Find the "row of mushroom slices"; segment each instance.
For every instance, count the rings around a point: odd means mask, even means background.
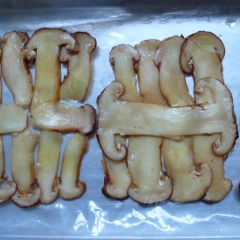
[[[6,33],[1,39],[1,64],[2,76],[13,97],[14,104],[0,104],[0,111],[1,120],[0,129],[0,134],[11,133],[11,165],[12,181],[8,181],[5,172],[5,163],[3,141],[1,135],[0,142],[0,203],[10,199],[20,207],[29,207],[41,203],[52,203],[58,196],[68,200],[80,197],[85,191],[85,184],[79,180],[81,162],[88,144],[88,136],[94,131],[96,119],[95,109],[89,104],[77,107],[60,101],[60,99],[82,102],[86,99],[91,78],[91,64],[92,54],[96,46],[96,40],[86,32],[69,33],[63,29],[43,28],[35,31],[30,38],[27,33],[14,31]],[[62,141],[64,137],[63,133],[74,133],[67,144],[63,154],[60,177],[57,176]],[[67,65],[67,74],[61,83],[61,62]],[[31,68],[35,68],[35,76],[30,72]],[[34,159],[37,146],[37,160]]]
[[[200,200],[211,202],[221,201],[232,189],[232,182],[224,175],[224,162],[229,152],[233,149],[237,137],[237,128],[233,106],[233,101],[230,91],[224,83],[222,61],[225,54],[225,49],[222,41],[214,33],[201,31],[184,38],[183,36],[174,36],[161,41],[153,39],[146,40],[135,46],[123,45],[115,46],[110,53],[110,60],[116,80],[106,87],[98,98],[98,108],[99,114],[97,134],[98,141],[103,153],[103,167],[105,174],[104,184],[102,191],[106,196],[116,199],[123,199],[129,197],[141,204],[154,204],[169,200],[182,203]],[[186,75],[191,75],[194,82],[194,93],[190,95],[186,80]]]

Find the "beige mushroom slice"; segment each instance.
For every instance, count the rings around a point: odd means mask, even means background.
[[[35,83],[33,96],[31,104],[31,108],[33,108],[40,103],[44,103],[50,101],[59,101],[59,93],[61,78],[61,69],[59,57],[60,49],[63,45],[70,51],[77,51],[79,47],[76,40],[67,32],[63,30],[59,29],[42,28],[38,30],[33,34],[25,48],[25,53],[28,60],[32,60],[36,57]]]
[[[27,124],[27,115],[25,111],[22,108],[12,104],[0,104],[0,134],[7,133],[18,132],[22,131],[26,128]]]
[[[58,177],[57,179],[58,166],[60,154],[62,139],[62,134],[60,133],[51,132],[45,131],[41,131],[38,147],[38,152],[36,168],[36,175],[37,181],[41,189],[41,195],[40,199],[41,203],[50,203],[56,200],[58,196],[58,186],[60,182]]]
[[[92,70],[91,63],[92,54],[96,46],[96,39],[92,37],[92,36],[85,32],[77,32],[73,34],[74,38],[79,42],[80,48],[79,52],[74,54],[69,53],[65,47],[62,48],[60,54],[60,61],[68,63],[68,72],[67,76],[65,76],[64,80],[61,84],[60,89],[60,98],[63,99],[78,101],[80,102],[84,100],[87,94],[88,90],[91,80],[91,74]]]
[[[228,156],[226,155],[220,156],[216,156],[213,152],[213,145],[219,144],[219,139],[221,139],[221,135],[217,134],[214,134],[209,136],[197,136],[194,140],[194,146],[195,162],[198,163],[201,159],[208,163],[212,169],[213,178],[212,183],[206,194],[203,199],[204,201],[211,202],[216,202],[221,200],[231,191],[232,187],[232,183],[230,179],[224,177],[224,162]],[[209,90],[204,92],[211,93],[213,94],[209,99],[211,99],[214,97],[214,92],[212,90],[213,86],[213,82],[219,80],[209,78],[205,85],[201,87]],[[203,94],[204,98],[202,99],[200,93],[196,97],[196,104],[200,104],[205,101],[207,94]],[[225,96],[224,93],[221,97],[226,101],[233,102],[231,96]],[[235,124],[235,127],[230,134],[234,133],[236,140],[237,134],[237,127]],[[233,113],[231,115],[226,110],[226,114],[229,114],[229,118],[234,118]],[[234,147],[235,142],[229,140],[230,145],[232,143],[231,147]],[[217,103],[219,100],[215,98],[212,102]],[[224,84],[219,81],[218,84]],[[230,148],[229,152],[232,149]]]
[[[231,94],[224,84],[218,81],[210,82],[215,85],[212,89],[216,104],[206,104],[194,106],[178,107],[170,107],[153,104],[149,104],[140,102],[134,102],[120,101],[119,98],[124,92],[124,86],[120,83],[115,81],[106,88],[98,98],[98,102],[99,115],[97,137],[100,145],[105,155],[109,158],[115,160],[120,160],[126,157],[126,146],[119,146],[119,143],[115,143],[114,135],[119,134],[123,136],[132,135],[142,135],[163,136],[161,137],[176,135],[197,135],[217,133],[221,133],[221,151],[227,153],[231,150],[235,137],[236,129],[235,120],[232,114],[233,105],[231,100]],[[208,80],[204,79],[195,84],[195,90],[196,94],[200,94]]]
[[[17,186],[15,182],[13,181],[7,181],[7,176],[4,174],[5,170],[5,165],[4,148],[2,136],[0,136],[0,199],[0,203],[7,201],[16,191],[17,190]],[[7,186],[5,187],[1,186],[1,185],[5,184]]]
[[[128,147],[128,153],[127,162],[132,181],[128,191],[129,196],[136,201],[142,204],[155,204],[166,200],[170,197],[172,190],[172,184],[170,179],[164,173],[162,169],[161,156],[162,158],[162,138],[147,136],[140,136],[136,137],[132,137]],[[135,46],[140,55],[140,60],[138,66],[138,78],[140,94],[141,94],[145,103],[153,103],[162,105],[166,105],[166,102],[160,90],[158,78],[158,70],[153,59],[154,54],[161,41],[156,40],[146,40]]]
[[[199,32],[187,37],[182,47],[181,58],[181,66],[184,71],[188,73],[193,73],[195,83],[202,78],[213,77],[223,82],[222,70],[223,70],[221,62],[224,56],[225,50],[223,43],[217,36],[209,32]],[[221,136],[219,135],[212,135],[210,136],[196,136],[194,139],[194,143],[195,163],[199,163],[201,161],[207,162],[211,166],[213,177],[212,183],[203,200],[210,202],[214,202],[219,201],[225,197],[230,191],[232,187],[231,180],[224,177],[224,166],[225,156],[216,156],[212,151],[212,147],[214,143],[218,142]],[[205,103],[203,102],[214,103],[213,95],[211,89],[203,91],[206,92],[198,97],[198,102]]]
[[[14,181],[7,181],[7,177],[5,174],[5,160],[4,147],[2,135],[0,135],[0,203],[7,201],[12,195],[16,192],[17,186]],[[2,101],[2,80],[0,76],[0,104]],[[0,58],[2,54],[0,47]],[[6,186],[7,187],[3,187],[4,183]]]
[[[143,101],[137,90],[136,85],[136,71],[135,66],[139,59],[139,54],[136,49],[129,45],[122,44],[114,47],[110,53],[109,59],[112,66],[114,72],[115,80],[119,81],[125,85],[125,93],[121,97],[122,100],[135,101]],[[105,174],[104,185],[102,191],[106,196],[115,198],[116,199],[123,199],[128,197],[128,188],[131,181],[128,170],[127,165],[127,158],[120,160],[122,161],[116,162],[108,158],[104,153],[103,155],[103,167]],[[123,136],[116,135],[115,138],[117,145],[120,150],[125,144],[126,140]],[[131,142],[131,137],[128,141]],[[126,148],[123,150],[126,151]]]
[[[96,117],[95,116],[95,110],[92,106],[87,104],[83,106],[79,107],[71,106],[67,104],[60,102],[47,102],[38,105],[32,109],[31,114],[30,122],[32,126],[36,127],[42,130],[56,131],[61,132],[79,132],[85,134],[92,132],[95,126]]]
[[[193,142],[194,137],[185,137],[182,141],[178,142],[168,139],[164,139],[163,144],[164,162],[167,173],[173,183],[173,191],[170,200],[177,202],[189,202],[198,200],[204,196],[212,181],[212,174],[209,165],[201,162],[196,166],[194,165]],[[154,57],[156,63],[159,67],[159,79],[162,93],[171,106],[177,106],[177,107],[194,105],[194,100],[189,93],[185,78],[179,64],[180,52],[181,46],[185,38],[178,36],[173,36],[162,41],[157,50]]]
[[[7,33],[3,36],[3,45],[2,68],[2,72],[3,78],[5,82],[12,94],[14,99],[15,104],[21,107],[26,108],[30,106],[32,95],[32,77],[28,67],[26,63],[25,55],[23,50],[29,39],[27,33],[14,31]]]
[[[18,132],[12,133],[11,160],[11,165],[12,177],[17,185],[17,191],[11,198],[14,203],[19,206],[24,208],[36,205],[40,200],[41,191],[38,185],[35,177],[34,160],[34,149],[36,148],[38,141],[38,134],[29,128],[26,128],[24,131],[17,133]]]
[[[76,133],[69,141],[65,149],[62,162],[61,173],[61,180],[60,178],[61,183],[58,185],[59,191],[59,196],[64,199],[69,200],[74,199],[80,197],[84,193],[86,189],[86,184],[81,181],[79,181],[80,174],[80,170],[83,157],[87,147],[88,139],[87,137],[82,135],[78,133]]]

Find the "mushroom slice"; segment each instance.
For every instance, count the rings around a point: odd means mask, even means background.
[[[74,132],[79,131],[80,133],[87,134],[93,131],[95,124],[95,112],[94,108],[90,105],[86,104],[85,106],[78,107],[70,106],[67,104],[59,102],[47,102],[38,105],[32,109],[31,114],[31,119],[30,121],[32,126],[36,127],[42,130],[46,130],[62,132]]]
[[[163,147],[164,161],[168,176],[170,177],[173,183],[173,191],[170,199],[177,202],[189,202],[198,200],[204,196],[211,183],[212,175],[210,167],[206,164],[200,163],[196,166],[194,165],[193,146],[193,137],[185,137],[182,141],[178,142],[168,139],[164,139]],[[183,37],[173,36],[162,41],[155,54],[155,61],[159,68],[159,79],[162,92],[171,106],[175,106],[179,107],[183,106],[194,105],[194,100],[189,93],[185,78],[179,64],[180,52],[181,46],[184,40]]]
[[[113,69],[114,73],[115,79],[119,81],[125,85],[125,93],[121,97],[121,99],[132,101],[143,101],[137,90],[136,85],[136,79],[135,66],[139,59],[139,54],[136,49],[129,45],[122,44],[114,47],[111,51],[109,59]],[[123,159],[119,162],[112,161],[103,153],[103,166],[105,174],[105,178],[104,185],[101,191],[107,196],[112,197],[116,199],[125,199],[128,195],[128,188],[131,181],[127,167],[127,159]],[[119,135],[115,136],[115,140],[119,148],[125,146],[126,138]],[[131,136],[128,141],[131,142]]]
[[[162,138],[147,136],[140,136],[136,137],[131,137],[131,142],[129,140],[127,161],[130,175],[132,180],[128,190],[129,197],[142,204],[152,204],[164,201],[170,197],[172,190],[172,184],[170,179],[163,173],[161,161],[162,151]],[[154,103],[164,105],[166,105],[166,101],[162,95],[160,90],[158,78],[158,70],[153,60],[154,53],[161,41],[156,40],[146,40],[135,46],[140,55],[140,60],[138,66],[138,71],[139,89],[145,103]]]
[[[41,189],[41,197],[40,199],[41,203],[50,203],[54,201],[58,196],[58,190],[59,180],[56,176],[58,171],[58,165],[62,140],[62,134],[54,132],[42,131],[40,137],[38,148],[38,152],[36,168],[36,175],[37,181]]]
[[[25,111],[22,108],[12,104],[8,104],[4,105],[5,104],[0,104],[0,134],[5,133],[18,132],[24,130],[24,129],[27,125],[27,115]]]
[[[0,203],[1,203],[8,200],[16,191],[17,190],[17,186],[15,182],[13,181],[7,181],[7,177],[4,174],[5,166],[4,149],[3,140],[1,135],[0,137]],[[1,186],[4,182],[6,185],[5,189],[4,187],[3,189]]]
[[[221,62],[225,54],[225,49],[223,44],[221,40],[217,36],[210,32],[201,31],[187,37],[183,43],[181,51],[180,64],[183,71],[187,73],[193,73],[195,81],[209,77],[211,77],[223,81],[222,70],[222,66]]]
[[[24,208],[32,206],[37,204],[40,200],[41,191],[37,183],[35,178],[34,161],[34,150],[37,144],[38,140],[38,134],[29,128],[27,128],[22,132],[18,132],[12,133],[11,160],[11,167],[12,175],[13,179],[17,185],[17,191],[12,197],[12,201],[19,206]]]
[[[125,91],[123,95],[121,96],[121,100],[125,100],[131,102],[142,101],[142,99],[137,90],[136,85],[136,65],[140,59],[139,53],[136,49],[129,45],[122,44],[122,45],[115,46],[111,51],[110,54],[110,62],[112,66],[114,72],[115,78],[115,80],[121,82],[125,87]]]
[[[3,43],[2,70],[2,74],[7,86],[11,92],[13,96],[15,104],[21,107],[25,108],[30,106],[32,95],[32,77],[30,72],[26,63],[25,55],[23,50],[29,39],[27,33],[14,31],[7,33],[3,36]]]
[[[174,135],[197,135],[217,133],[221,133],[221,140],[218,145],[214,147],[219,151],[226,153],[230,151],[236,136],[236,127],[232,112],[233,105],[231,100],[231,94],[224,84],[216,80],[210,82],[216,86],[211,90],[214,92],[215,104],[206,104],[194,106],[178,107],[170,107],[153,104],[149,104],[140,102],[134,102],[120,101],[119,98],[124,92],[124,86],[118,82],[111,83],[102,93],[98,98],[99,119],[97,135],[99,143],[104,153],[109,158],[115,160],[120,160],[126,157],[126,148],[124,144],[115,144],[114,136],[117,134],[125,136],[128,135],[143,135],[162,136],[162,137]],[[208,80],[205,79],[198,82],[195,86],[195,90],[199,95],[201,90],[204,92],[204,85]]]
[[[68,75],[64,79],[60,87],[60,98],[63,99],[79,101],[80,102],[84,100],[87,94],[88,89],[91,79],[91,55],[96,47],[96,39],[91,36],[85,32],[77,32],[72,35],[78,42],[80,46],[80,50],[78,53],[74,54],[69,53],[65,47],[62,48],[60,54],[60,61],[64,62],[68,61]]]
[[[35,107],[37,104],[46,102],[51,101],[57,101],[59,98],[59,93],[61,78],[61,68],[59,59],[60,47],[65,45],[67,50],[73,51],[77,51],[79,47],[76,40],[67,32],[63,30],[57,29],[43,28],[38,30],[33,34],[25,48],[25,53],[28,60],[32,60],[36,57],[36,66],[35,83],[33,96],[31,104],[31,108]]]
[[[80,170],[82,159],[86,150],[87,146],[88,138],[78,133],[76,133],[69,141],[65,149],[63,157],[61,172],[61,178],[60,180],[61,182],[58,187],[59,189],[59,196],[65,200],[69,200],[77,198],[81,196],[84,192],[86,188],[86,184],[80,181],[79,180]]]
[[[217,36],[209,32],[198,32],[188,37],[185,41],[182,47],[180,63],[183,70],[188,73],[193,73],[195,84],[200,78],[213,77],[223,82],[222,66],[221,62],[224,56],[225,50],[223,43]],[[225,156],[216,156],[212,150],[212,146],[219,141],[221,135],[214,135],[210,136],[196,136],[194,139],[194,145],[195,163],[199,163],[201,161],[207,162],[211,166],[213,177],[212,183],[203,200],[210,202],[214,202],[219,201],[225,197],[230,191],[232,187],[232,184],[230,180],[224,177],[224,166]],[[205,93],[198,96],[197,103],[214,103],[213,94],[210,88],[204,91]]]

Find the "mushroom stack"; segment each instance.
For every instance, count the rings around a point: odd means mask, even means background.
[[[115,75],[115,81],[105,88],[99,97],[97,102],[99,111],[97,137],[103,152],[103,167],[105,174],[105,180],[102,190],[105,195],[117,199],[122,199],[129,196],[141,204],[153,204],[169,200],[177,202],[187,202],[196,201],[201,199],[208,202],[218,202],[228,194],[232,187],[231,181],[224,176],[224,162],[235,143],[237,136],[237,130],[231,93],[223,82],[221,62],[224,56],[225,49],[220,39],[210,32],[198,32],[186,38],[174,36],[162,41],[154,40],[146,40],[135,46],[121,45],[114,47],[110,53],[110,59]],[[194,79],[194,97],[189,93],[184,74],[191,74]],[[165,165],[166,173],[162,170]]]
[[[74,107],[59,101],[60,98],[82,102],[86,98],[91,78],[91,54],[96,46],[96,41],[89,34],[80,32],[71,34],[61,29],[51,29],[45,28],[37,30],[30,39],[26,33],[13,31],[3,35],[2,74],[5,82],[13,96],[15,105],[0,105],[0,116],[7,116],[1,122],[0,133],[12,132],[11,161],[11,168],[14,184],[6,183],[10,187],[17,186],[10,196],[13,202],[21,207],[27,207],[42,203],[51,203],[59,196],[64,199],[70,200],[81,196],[85,190],[85,184],[79,180],[79,176],[82,159],[88,145],[88,136],[93,130],[95,126],[95,111],[93,107],[87,104],[79,107]],[[61,169],[61,177],[57,177],[61,146],[64,133],[75,133],[69,141],[64,151]],[[61,62],[66,62],[68,66],[68,73],[61,84]],[[35,79],[33,85],[30,70],[30,65],[35,65]],[[4,162],[1,157],[0,166],[0,178],[5,179],[3,172]],[[37,158],[35,170],[34,152],[37,146]],[[27,116],[29,108],[30,120],[27,124]],[[4,127],[8,130],[2,131]],[[1,188],[0,197],[3,190]]]

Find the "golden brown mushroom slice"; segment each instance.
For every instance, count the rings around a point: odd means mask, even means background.
[[[77,41],[67,32],[63,30],[59,29],[42,28],[38,30],[33,34],[25,48],[25,53],[28,60],[32,60],[36,58],[35,80],[34,91],[32,100],[31,105],[31,109],[40,103],[44,103],[50,101],[55,101],[59,100],[59,93],[61,78],[61,69],[59,57],[60,49],[63,45],[70,51],[77,51],[79,47]]]
[[[79,197],[83,194],[86,189],[86,184],[79,180],[80,174],[80,170],[83,157],[87,147],[88,139],[87,137],[82,135],[78,133],[76,133],[69,141],[64,151],[63,159],[62,162],[60,184],[58,185],[59,191],[59,196],[64,199],[69,200],[74,199]]]
[[[0,136],[0,204],[1,203],[8,200],[16,191],[17,190],[17,186],[15,182],[13,181],[7,181],[7,176],[3,173],[5,173],[5,165],[4,148],[2,136]],[[1,186],[1,185],[6,184],[6,187]]]
[[[217,133],[221,133],[221,150],[227,154],[231,149],[236,137],[236,126],[233,114],[233,105],[231,100],[231,94],[224,84],[216,80],[211,82],[211,87],[216,103],[212,104],[202,104],[196,106],[176,107],[171,107],[139,102],[132,102],[122,101],[118,98],[124,93],[124,86],[120,83],[116,81],[110,84],[102,93],[98,98],[98,102],[99,115],[97,136],[100,145],[105,155],[109,158],[115,160],[120,160],[126,157],[126,146],[118,147],[114,137],[117,133],[123,136],[132,135],[146,135],[166,137],[180,135],[199,135]],[[196,94],[201,94],[201,90],[205,89],[204,86],[208,84],[208,79],[204,79],[197,82],[195,89]]]
[[[78,42],[80,46],[80,51],[74,54],[69,53],[65,47],[62,48],[60,54],[60,61],[68,63],[68,72],[67,76],[65,76],[63,81],[60,87],[60,98],[63,99],[78,101],[80,102],[84,100],[87,94],[88,90],[91,80],[91,74],[92,70],[91,63],[92,54],[96,46],[96,39],[89,34],[85,32],[77,32],[72,35]]]
[[[36,175],[37,181],[41,189],[41,195],[40,199],[41,203],[50,203],[54,201],[58,196],[58,190],[59,180],[57,177],[59,159],[62,140],[62,134],[60,133],[44,131],[41,131],[38,147],[38,152],[36,168]]]
[[[128,190],[129,197],[142,204],[155,204],[166,200],[170,197],[172,190],[172,184],[170,179],[164,173],[162,169],[161,157],[162,155],[162,138],[147,136],[140,136],[136,137],[131,137],[131,141],[129,141],[127,162],[132,182]],[[146,40],[135,46],[140,55],[140,60],[138,64],[138,80],[140,93],[145,103],[153,103],[162,105],[166,105],[166,101],[162,95],[160,90],[158,78],[158,70],[153,59],[154,54],[161,41],[155,40]]]
[[[16,192],[17,186],[14,181],[7,181],[7,177],[5,174],[5,160],[4,147],[2,135],[0,135],[0,203],[6,201]],[[2,80],[0,76],[0,104],[2,101]],[[0,57],[2,53],[0,47]],[[2,187],[5,183],[6,187]]]
[[[24,130],[26,128],[27,124],[27,115],[25,111],[22,108],[12,104],[0,104],[0,117],[1,115],[0,122],[0,134],[5,133],[19,132]]]
[[[32,95],[32,77],[26,62],[24,51],[24,48],[27,43],[29,39],[27,33],[14,31],[7,33],[3,36],[3,45],[2,68],[2,72],[3,78],[5,82],[12,94],[14,99],[15,104],[21,107],[25,108],[30,106]]]
[[[201,162],[196,166],[194,165],[193,144],[193,137],[186,137],[181,141],[177,142],[169,139],[164,139],[163,144],[164,162],[167,172],[173,183],[173,191],[170,200],[177,202],[189,202],[198,200],[204,196],[212,181],[212,175],[210,167],[206,164]],[[162,93],[171,106],[177,106],[177,107],[194,105],[194,100],[189,93],[187,85],[185,81],[185,77],[180,67],[179,60],[181,46],[184,40],[183,37],[173,36],[162,41],[155,54],[155,61],[159,68],[159,79]]]
[[[19,206],[24,208],[36,205],[40,200],[41,191],[38,185],[35,177],[34,160],[34,150],[36,147],[38,140],[38,134],[29,128],[26,128],[24,131],[17,133],[18,132],[12,133],[11,159],[11,167],[12,175],[13,179],[17,185],[17,191],[11,198],[14,203]]]
[[[79,132],[85,134],[92,132],[95,126],[96,117],[95,116],[95,110],[92,106],[87,104],[83,106],[79,107],[71,106],[67,104],[60,102],[47,102],[38,105],[34,108],[32,108],[30,121],[32,126],[36,127],[42,130],[45,130],[61,132]]]
[[[219,38],[212,33],[208,32],[199,32],[187,37],[182,47],[180,63],[183,70],[188,73],[192,73],[196,84],[201,78],[213,77],[223,82],[222,67],[221,62],[224,56],[225,50],[223,43]],[[203,200],[210,202],[220,201],[222,199],[228,194],[232,187],[231,181],[224,176],[224,163],[225,157],[220,153],[213,153],[212,146],[221,139],[221,135],[214,135],[210,136],[196,136],[194,139],[194,143],[195,163],[199,163],[201,161],[207,162],[211,166],[213,177],[212,183]],[[214,103],[214,97],[212,92],[209,88],[204,91],[205,93],[198,96],[198,102],[202,103],[206,102],[210,103]]]
[[[122,44],[114,47],[110,52],[109,59],[112,66],[114,72],[115,80],[122,82],[125,86],[125,91],[121,98],[122,100],[135,101],[143,101],[137,90],[136,85],[136,77],[135,66],[139,59],[139,54],[136,49],[129,45]],[[115,159],[113,160],[109,158],[103,153],[103,167],[105,174],[104,187],[103,185],[102,191],[106,196],[115,198],[116,199],[125,199],[128,195],[128,188],[131,181],[127,167],[127,159],[122,159],[121,161],[115,162]],[[126,138],[119,135],[115,135],[115,140],[119,149],[126,151],[125,144]],[[128,141],[131,142],[131,136]]]

